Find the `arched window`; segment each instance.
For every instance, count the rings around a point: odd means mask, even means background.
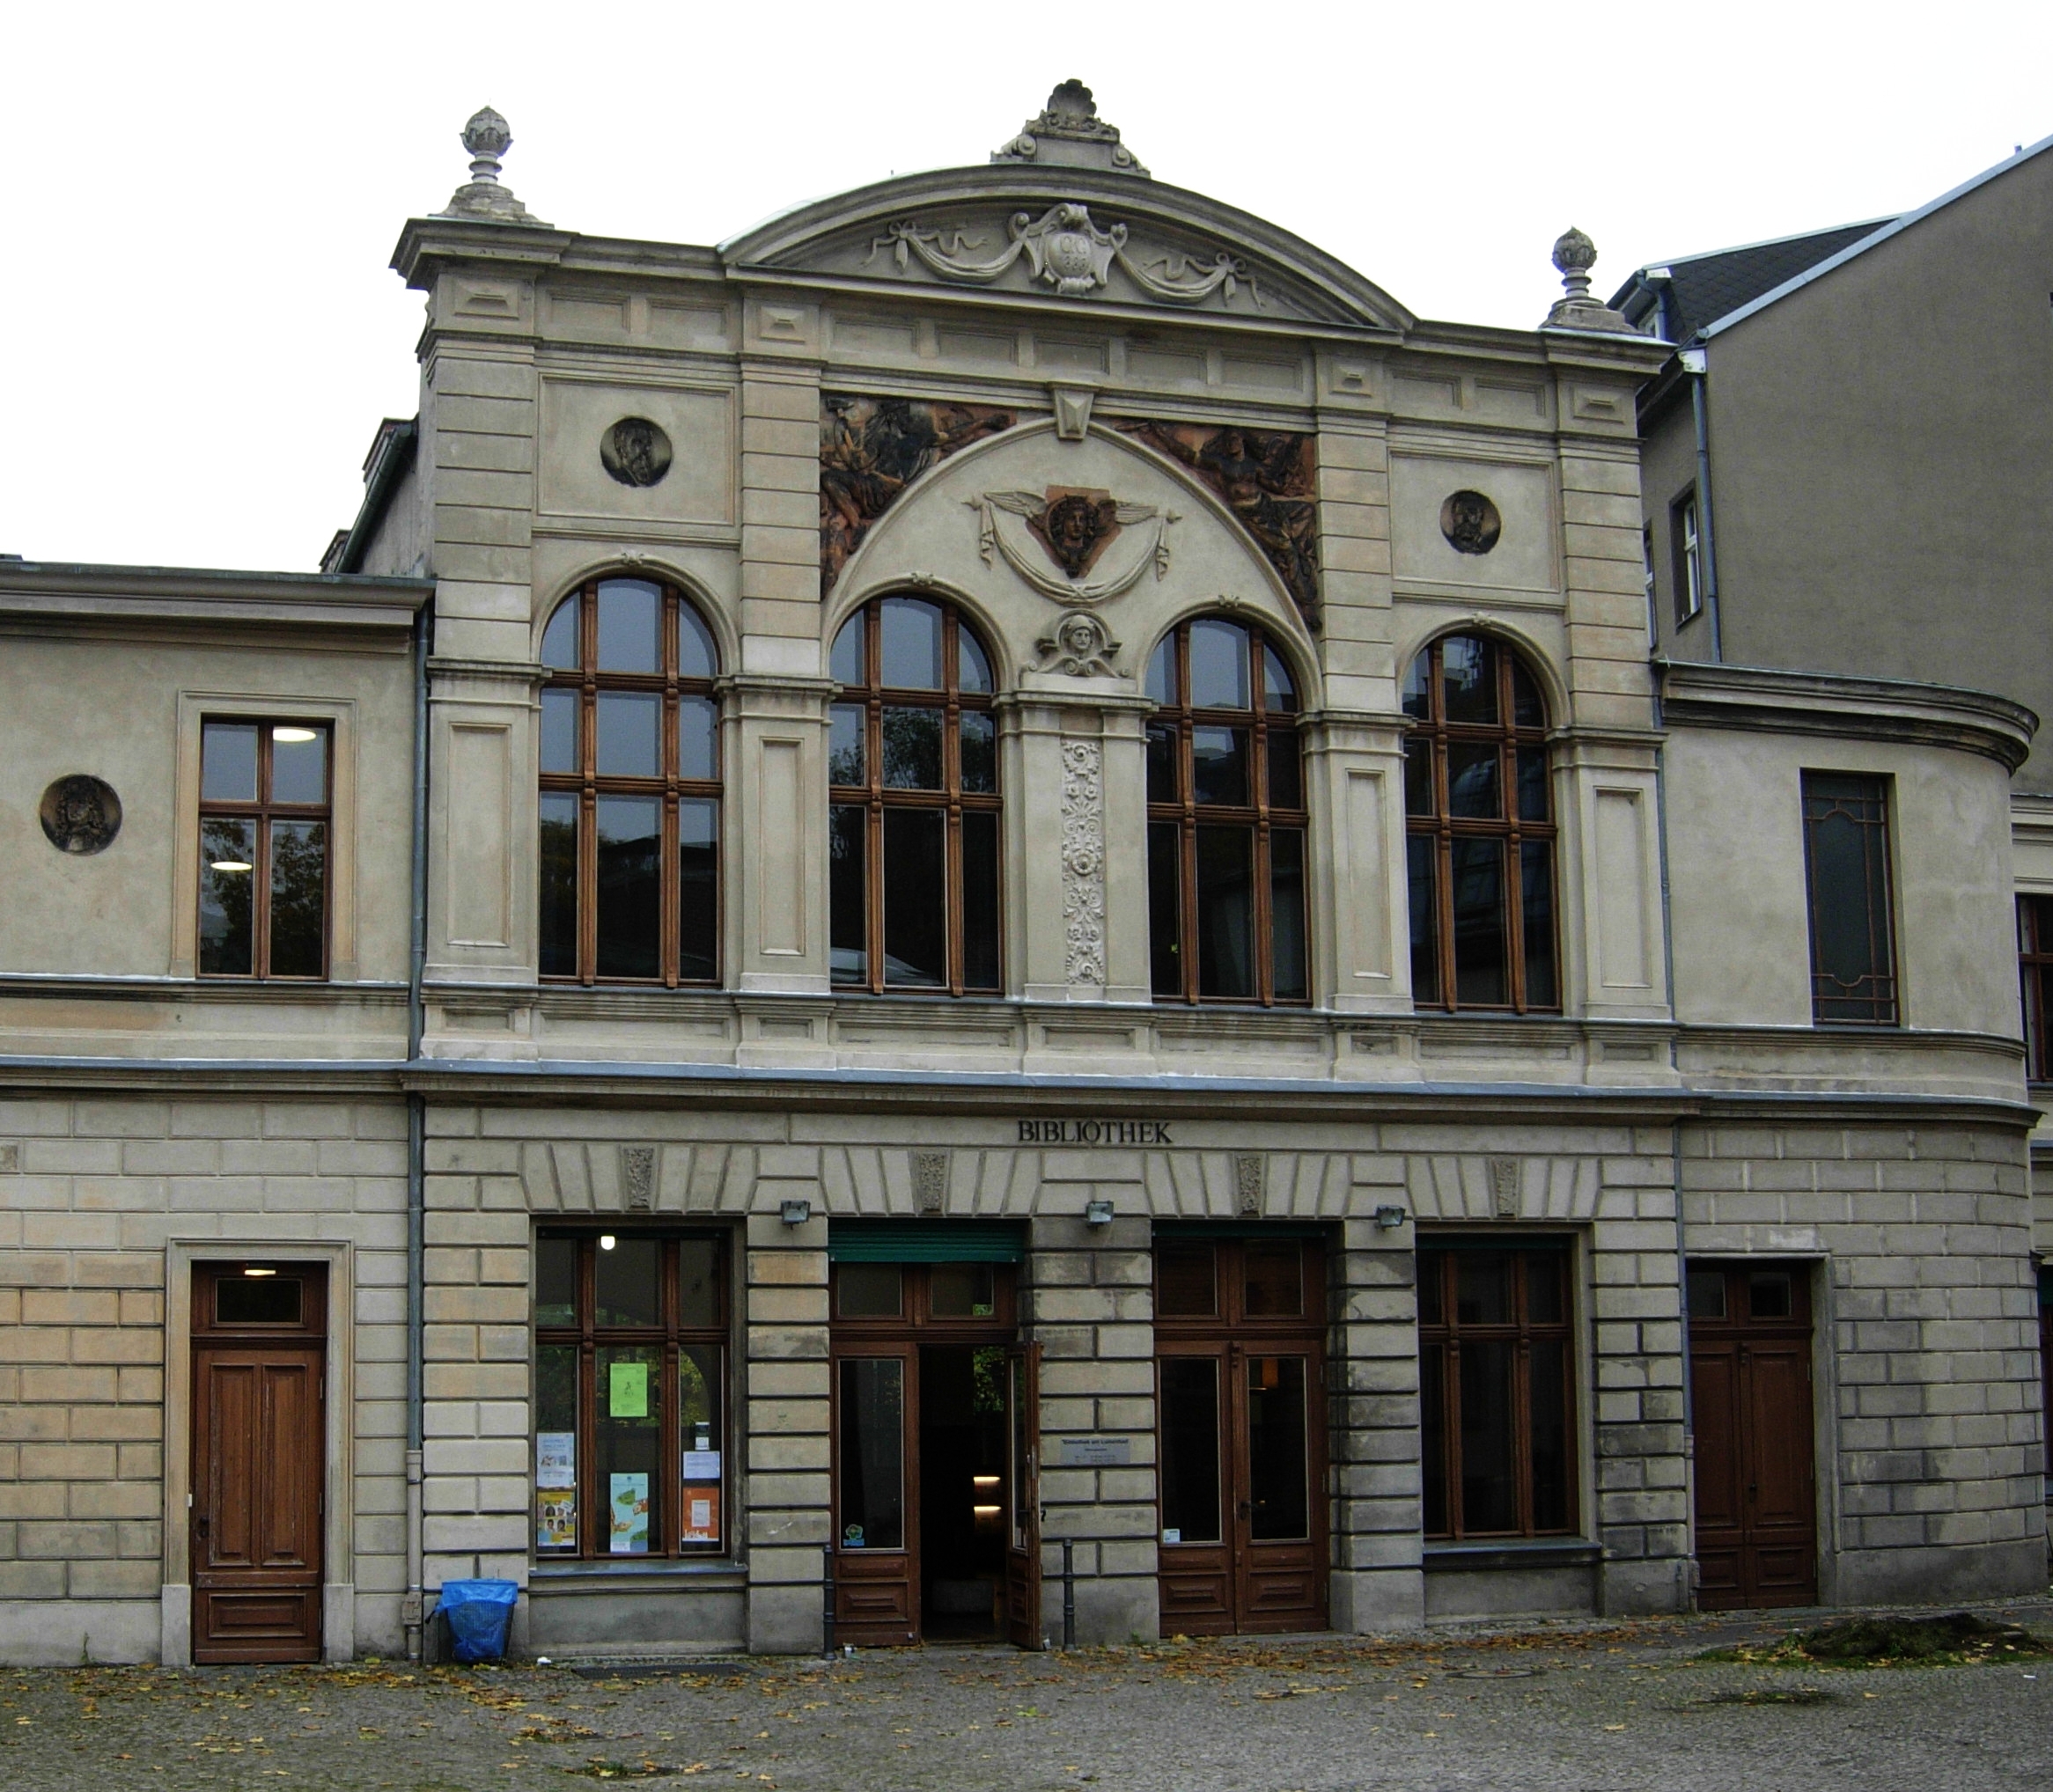
[[[540,970],[546,978],[680,984],[717,982],[720,774],[714,639],[689,601],[673,587],[643,578],[609,577],[593,581],[560,603],[545,629],[541,657],[550,673],[541,693],[540,829]]]
[[[846,621],[833,645],[829,672],[843,688],[831,710],[829,877],[831,978],[835,985],[851,989],[996,993],[1001,988],[999,936],[999,794],[991,662],[953,606],[895,595],[869,601]]]
[[[1306,825],[1296,687],[1284,662],[1259,629],[1216,617],[1182,622],[1160,642],[1149,665],[1146,691],[1159,707],[1147,729],[1148,865],[1152,990],[1156,996],[1186,1001],[1305,1002],[1308,995],[1305,878]]]
[[[1402,703],[1414,725],[1405,745],[1411,962],[1415,1005],[1457,1010],[1557,1011],[1555,842],[1544,706],[1538,684],[1512,650],[1485,638],[1456,635],[1432,643],[1411,664]]]

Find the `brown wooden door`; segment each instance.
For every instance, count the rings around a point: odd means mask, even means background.
[[[1322,1333],[1311,1327],[1323,1301],[1322,1259],[1315,1243],[1182,1238],[1158,1245],[1158,1436],[1160,1460],[1159,1622],[1166,1635],[1321,1630],[1327,1624],[1326,1425]]]
[[[191,1555],[194,1592],[193,1653],[195,1663],[309,1662],[320,1659],[324,1447],[325,1272],[317,1266],[255,1266],[256,1276],[241,1266],[202,1265],[196,1269],[194,1304]]]
[[[1689,1271],[1699,1605],[1705,1609],[1798,1605],[1816,1602],[1815,1501],[1808,1267],[1800,1263],[1692,1264]]]
[[[1008,1351],[1006,1361],[1007,1546],[1005,1596],[1007,1637],[1018,1648],[1040,1649],[1045,1641],[1041,1619],[1041,1535],[1040,1499],[1039,1343],[1019,1343]]]

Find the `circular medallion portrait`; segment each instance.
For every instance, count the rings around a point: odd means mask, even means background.
[[[673,445],[666,433],[654,422],[643,417],[625,417],[615,422],[601,436],[600,458],[605,470],[616,481],[635,488],[648,488],[658,484],[666,475],[673,461]]]
[[[40,824],[49,841],[62,852],[88,856],[102,851],[118,834],[123,815],[116,791],[99,778],[86,775],[70,775],[53,782],[45,791],[40,807]]]
[[[1490,498],[1475,490],[1461,489],[1451,494],[1444,502],[1440,515],[1440,527],[1448,543],[1458,554],[1485,554],[1497,544],[1502,527],[1501,516]]]

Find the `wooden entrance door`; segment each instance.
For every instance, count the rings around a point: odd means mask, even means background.
[[[1814,1604],[1817,1595],[1809,1273],[1803,1263],[1691,1263],[1689,1272],[1699,1604],[1705,1610]]]
[[[199,1663],[317,1661],[320,1658],[324,1446],[325,1267],[302,1264],[203,1264],[195,1267],[190,1547],[194,1586],[193,1659]]]
[[[1044,1641],[1041,1613],[1041,1551],[1039,1384],[1040,1344],[1021,1343],[1008,1350],[1006,1362],[1006,1465],[1007,1555],[1005,1593],[1008,1640],[1019,1648],[1040,1649]]]
[[[1322,1258],[1313,1241],[1170,1238],[1157,1246],[1158,1429],[1160,1461],[1160,1624],[1166,1635],[1322,1630],[1328,1620],[1323,1330],[1315,1324],[1323,1306]]]

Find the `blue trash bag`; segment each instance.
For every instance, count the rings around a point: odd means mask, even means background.
[[[445,1581],[440,1590],[438,1609],[446,1616],[456,1662],[467,1663],[504,1659],[511,1619],[519,1590],[515,1582],[494,1579]]]

